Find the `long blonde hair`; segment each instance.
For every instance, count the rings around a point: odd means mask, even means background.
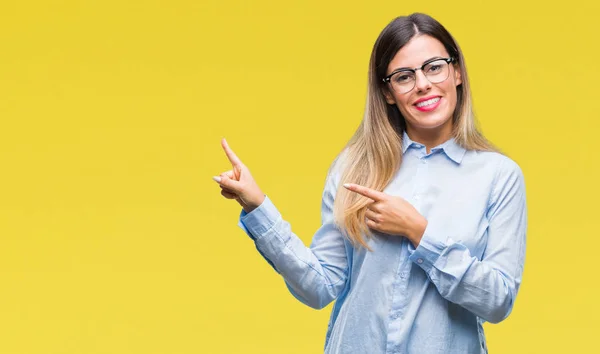
[[[384,28],[374,44],[369,63],[367,99],[363,120],[354,134],[336,160],[342,162],[341,176],[334,204],[334,218],[336,223],[344,232],[354,246],[369,248],[363,234],[368,238],[374,237],[371,231],[366,225],[365,220],[366,207],[369,203],[369,199],[349,191],[342,187],[342,183],[354,183],[381,191],[388,185],[399,168],[402,160],[402,135],[406,128],[406,123],[397,106],[387,104],[383,92],[386,88],[381,78],[385,77],[388,65],[398,51],[414,36],[425,34],[437,39],[444,45],[450,56],[456,58],[461,74],[462,84],[457,87],[457,102],[453,117],[453,136],[458,144],[469,150],[498,151],[495,147],[489,142],[477,128],[473,110],[469,82],[464,57],[457,43],[448,31],[437,21],[428,15],[417,13],[407,16],[397,17]],[[344,159],[338,159],[343,153]]]

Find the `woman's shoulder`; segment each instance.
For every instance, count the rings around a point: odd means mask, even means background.
[[[473,158],[490,163],[506,169],[520,169],[519,164],[512,158],[503,152],[497,151],[481,151],[469,150],[468,152]]]
[[[325,180],[325,188],[331,192],[335,194],[339,186],[341,179],[343,173],[345,169],[348,157],[348,148],[346,147],[335,156],[328,169]]]
[[[498,151],[469,151],[471,159],[476,160],[482,164],[494,174],[496,183],[502,181],[518,179],[523,179],[523,172],[521,167],[517,162],[517,161],[506,154]]]
[[[347,147],[342,150],[342,151],[338,153],[330,165],[327,173],[328,177],[337,177],[339,178],[345,167],[347,161],[349,149]]]

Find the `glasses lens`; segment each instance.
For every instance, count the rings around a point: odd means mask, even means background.
[[[428,80],[433,83],[439,83],[447,79],[449,74],[449,65],[446,61],[442,60],[437,60],[428,64],[424,67],[423,71]]]
[[[410,91],[414,87],[415,81],[415,76],[413,72],[407,71],[400,71],[392,76],[390,79],[390,82],[394,91],[398,93],[405,93]]]

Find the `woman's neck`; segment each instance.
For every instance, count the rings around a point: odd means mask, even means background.
[[[411,140],[419,143],[425,145],[428,153],[430,153],[431,149],[449,140],[452,136],[452,125],[450,120],[449,124],[445,124],[439,127],[433,129],[429,129],[415,128],[407,125],[407,133]]]

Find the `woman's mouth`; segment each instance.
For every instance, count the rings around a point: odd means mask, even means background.
[[[425,100],[420,101],[414,104],[415,107],[420,111],[426,112],[431,111],[435,109],[439,106],[441,101],[441,97],[437,96],[439,97],[436,97]]]

